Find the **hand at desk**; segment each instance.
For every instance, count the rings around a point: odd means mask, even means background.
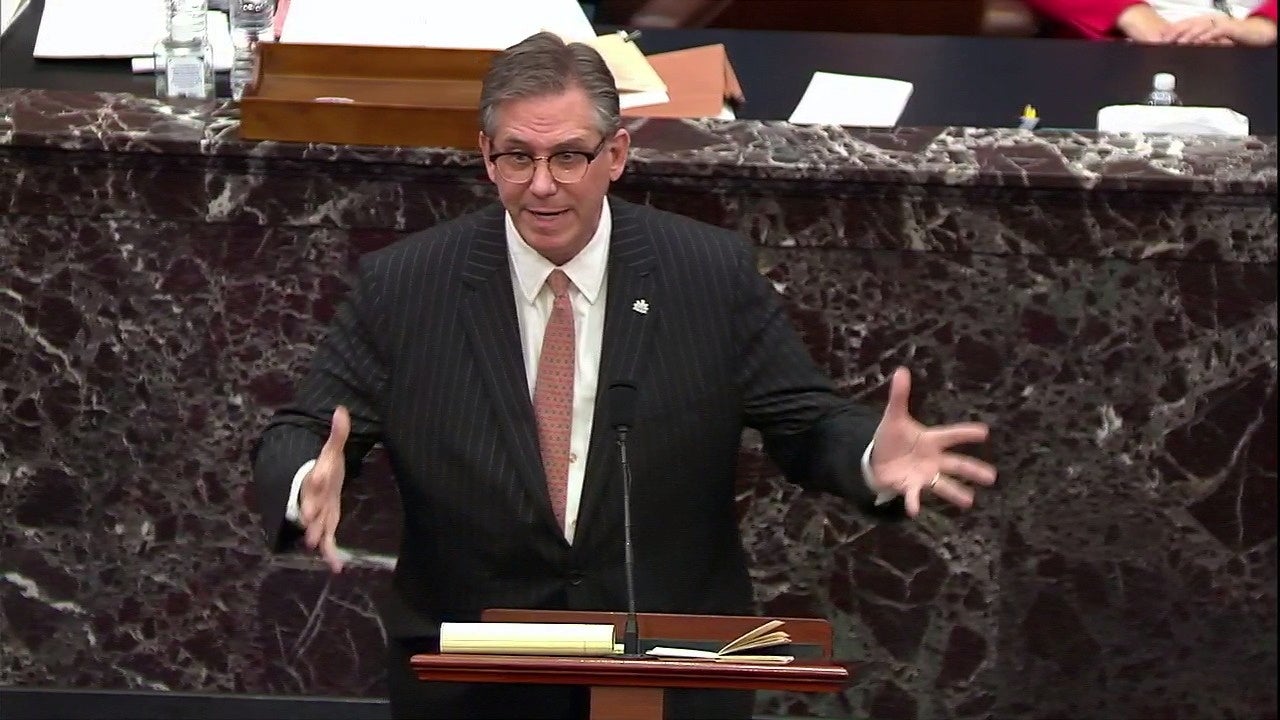
[[[923,494],[927,492],[966,510],[972,505],[974,494],[970,484],[989,486],[995,483],[996,470],[992,465],[973,457],[949,451],[953,446],[984,442],[990,431],[985,423],[969,422],[929,427],[915,420],[909,413],[910,372],[900,367],[891,378],[889,401],[875,436],[870,463],[878,491],[890,491],[904,495],[907,515],[914,517],[919,513]]]
[[[1252,17],[1240,19],[1214,14],[1209,14],[1186,19],[1170,24],[1165,33],[1165,41],[1172,44],[1187,45],[1228,45],[1267,46],[1276,43],[1276,25],[1268,19],[1261,17]]]
[[[1166,33],[1171,24],[1163,18],[1149,5],[1145,3],[1139,3],[1130,6],[1119,15],[1116,21],[1116,28],[1127,37],[1130,41],[1149,44],[1167,44]]]

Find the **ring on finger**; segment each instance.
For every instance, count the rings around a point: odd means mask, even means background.
[[[940,480],[942,476],[942,472],[938,472],[933,476],[927,488],[931,491],[935,489]]]

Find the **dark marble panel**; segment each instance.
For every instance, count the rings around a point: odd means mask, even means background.
[[[1023,389],[1024,402],[1003,421],[1008,428],[1036,428],[1002,452],[1005,472],[998,658],[1005,690],[996,714],[1021,717],[1273,717],[1276,700],[1276,481],[1275,460],[1276,324],[1275,265],[1213,265],[1189,262],[1048,261],[1034,258],[1013,271],[1021,341],[1008,361]]]
[[[492,186],[477,170],[461,177],[444,173],[440,168],[361,163],[336,164],[319,174],[311,163],[224,157],[195,158],[98,153],[68,153],[19,149],[0,153],[0,207],[13,214],[127,218],[156,218],[240,226],[336,227],[388,232],[421,229],[480,207],[496,199]]]
[[[1276,198],[1160,193],[1083,192],[1076,190],[968,189],[885,185],[856,185],[780,188],[772,184],[767,189],[726,179],[694,184],[632,175],[621,182],[619,196],[737,230],[763,247],[851,248],[926,252],[1126,258],[1133,260],[1186,258],[1204,261],[1276,262]]]
[[[834,497],[804,494],[784,481],[751,443],[741,474],[745,485],[739,500],[757,594],[763,613],[828,616],[837,629],[836,655],[857,664],[856,681],[844,697],[784,696],[767,700],[767,710],[834,717],[873,710],[894,717],[972,717],[994,702],[997,683],[993,671],[998,589],[999,531],[1002,503],[999,492],[983,493],[973,511],[963,514],[932,506],[915,522],[877,525]],[[1008,352],[1009,337],[994,330],[1012,319],[1002,299],[1008,291],[1007,269],[999,259],[972,255],[916,254],[765,249],[760,257],[761,270],[787,298],[790,315],[816,357],[847,395],[878,406],[886,400],[889,374],[900,364],[913,370],[912,407],[927,423],[975,419],[999,424],[1012,378],[998,363]],[[1001,430],[992,441],[1001,445],[1007,431]]]
[[[79,686],[246,690],[261,686],[254,669],[260,665],[252,633],[263,550],[260,531],[246,498],[248,430],[262,421],[261,394],[273,399],[270,378],[281,371],[261,364],[260,337],[282,338],[294,355],[291,371],[300,371],[317,333],[313,318],[326,312],[311,297],[336,293],[348,259],[340,253],[320,254],[309,238],[275,229],[248,247],[211,225],[102,223],[3,216],[0,220],[0,264],[6,268],[0,330],[0,473],[4,507],[13,514],[2,530],[6,550],[5,625],[28,628],[1,671],[6,680],[44,677]]]
[[[266,656],[261,691],[273,694],[292,694],[385,697],[386,693],[386,635],[376,609],[377,597],[389,584],[390,568],[371,561],[357,562],[336,576],[308,561],[283,559],[276,561],[259,585],[256,644]]]

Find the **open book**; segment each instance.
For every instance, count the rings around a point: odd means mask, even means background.
[[[703,659],[717,661],[751,662],[785,664],[793,661],[795,657],[787,655],[750,654],[745,651],[761,649],[789,644],[791,639],[788,633],[780,629],[784,623],[779,620],[771,620],[730,642],[717,651],[710,651],[682,648],[656,647],[647,651],[646,655],[663,658],[690,659]]]

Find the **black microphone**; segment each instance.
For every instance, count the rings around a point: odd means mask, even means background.
[[[624,655],[631,657],[639,657],[639,642],[635,592],[633,547],[632,542],[631,473],[627,450],[627,436],[634,422],[637,392],[636,386],[628,382],[616,382],[609,387],[608,400],[610,411],[610,423],[615,430],[623,482],[625,573],[628,610],[624,632]]]

